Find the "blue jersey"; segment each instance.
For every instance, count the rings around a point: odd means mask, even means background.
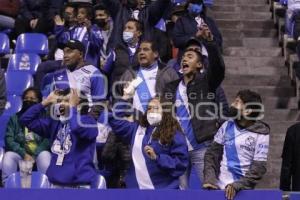
[[[92,184],[97,175],[93,162],[94,152],[95,152],[96,138],[98,133],[96,121],[90,115],[79,115],[76,108],[70,108],[70,114],[71,118],[67,123],[63,123],[50,117],[40,118],[40,113],[45,110],[41,103],[33,106],[24,113],[20,119],[21,124],[25,126],[30,130],[33,131],[43,137],[50,139],[51,146],[51,154],[52,154],[50,166],[47,170],[46,174],[51,182],[60,185],[69,185]],[[58,163],[59,154],[63,154],[63,158],[61,164]],[[88,125],[84,128],[81,124]],[[82,122],[80,124],[78,119]]]
[[[55,88],[59,89],[63,89],[61,87],[65,88],[66,87],[76,89],[82,92],[87,96],[90,103],[100,101],[106,99],[107,91],[107,81],[105,76],[95,67],[91,65],[88,65],[81,67],[71,72],[71,71],[67,69],[61,70],[55,73],[54,78],[54,84]]]

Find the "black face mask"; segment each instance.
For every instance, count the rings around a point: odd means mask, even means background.
[[[240,111],[236,108],[232,106],[230,106],[228,110],[228,112],[227,116],[231,118],[240,119],[241,117],[241,112],[238,112]]]
[[[65,13],[63,16],[65,22],[68,22],[66,23],[70,22],[71,18],[68,14]]]
[[[37,102],[29,101],[23,101],[22,108],[20,112],[22,113],[26,112],[29,108],[36,104],[37,104]]]
[[[95,19],[95,24],[96,24],[101,28],[105,27],[106,25],[107,24],[105,19]]]

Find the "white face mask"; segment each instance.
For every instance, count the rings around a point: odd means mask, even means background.
[[[123,33],[123,38],[124,42],[128,44],[132,43],[134,36],[135,35],[131,32],[125,31]]]
[[[158,113],[148,113],[147,116],[147,120],[150,125],[155,126],[159,125],[160,121],[161,123],[162,118],[162,114]]]

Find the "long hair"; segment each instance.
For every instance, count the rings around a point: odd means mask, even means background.
[[[155,99],[159,100],[162,107],[162,120],[156,129],[152,136],[153,139],[159,140],[161,144],[165,145],[169,145],[172,143],[175,133],[176,135],[176,131],[178,131],[183,132],[177,120],[173,114],[173,104],[170,102],[165,100],[165,99],[157,97],[154,97],[154,98],[149,101],[151,101]],[[147,120],[147,111],[139,121],[141,126],[146,127],[150,126]]]

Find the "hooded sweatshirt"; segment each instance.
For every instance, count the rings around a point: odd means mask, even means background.
[[[220,189],[224,189],[229,184],[233,184],[234,188],[238,191],[242,189],[253,189],[266,171],[266,164],[269,145],[269,134],[270,130],[268,125],[260,121],[256,121],[252,126],[245,128],[241,128],[232,120],[228,120],[223,124],[215,135],[213,144],[207,151],[205,156],[204,181],[206,183],[210,183],[219,187]]]

